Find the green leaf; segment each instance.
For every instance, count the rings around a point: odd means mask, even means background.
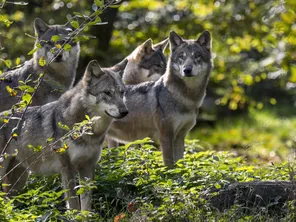
[[[67,43],[68,44],[63,45],[65,46],[63,47],[65,51],[69,51],[73,48],[72,47],[71,45]]]
[[[77,21],[73,21],[73,19],[70,23],[72,27],[76,29],[79,28],[79,23]]]
[[[29,104],[31,101],[32,96],[30,94],[26,93],[22,96],[22,100],[26,102],[26,104]]]
[[[51,38],[52,43],[53,42],[56,42],[60,40],[61,38],[61,36],[57,35],[53,35]]]
[[[120,4],[116,5],[110,5],[109,8],[119,8],[120,6]]]
[[[76,193],[76,195],[80,195],[85,193],[86,192],[84,188],[79,188]]]
[[[28,53],[27,55],[31,55],[35,53],[38,49],[38,47],[35,48]]]
[[[15,62],[16,65],[19,65],[21,63],[21,59],[18,57]]]
[[[41,67],[44,67],[46,64],[46,60],[43,59],[43,57],[40,57],[38,63]]]
[[[98,7],[102,7],[104,5],[104,1],[102,0],[94,0],[94,2]]]
[[[98,25],[97,24],[102,22],[101,18],[99,17],[98,16],[95,20],[95,21],[87,23],[88,26],[94,25]]]
[[[70,128],[66,125],[65,125],[60,122],[58,122],[58,126],[62,129],[69,131],[70,131]]]
[[[55,138],[51,137],[47,139],[47,143],[49,143],[53,141],[54,139]]]
[[[11,68],[12,64],[12,61],[10,60],[3,60],[2,58],[2,60],[8,68]]]

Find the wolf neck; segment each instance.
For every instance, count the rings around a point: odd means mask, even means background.
[[[163,77],[164,86],[165,85],[173,98],[182,103],[189,108],[192,107],[199,108],[201,105],[206,93],[206,89],[208,82],[209,78],[210,70],[206,74],[194,77],[181,78],[176,72],[171,65],[170,61],[169,61],[167,70]]]
[[[44,79],[48,85],[53,85],[54,88],[58,86],[62,89],[61,90],[65,91],[73,86],[74,80],[75,80],[77,64],[77,61],[65,62],[56,63],[52,62],[49,66],[41,67],[38,63],[38,59],[34,58],[34,66],[35,70],[40,70],[39,72],[45,74]]]
[[[99,116],[95,114],[89,109],[89,105],[87,103],[86,93],[84,89],[82,81],[80,81],[75,87],[71,89],[64,93],[58,101],[59,105],[63,110],[63,118],[65,122],[64,124],[68,125],[70,128],[76,123],[83,122],[86,118],[85,116],[88,115],[93,123],[93,135],[100,135],[106,131],[109,127],[113,120],[110,116],[104,115]]]

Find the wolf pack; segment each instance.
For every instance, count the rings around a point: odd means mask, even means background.
[[[107,141],[109,147],[114,147],[121,143],[125,144],[132,141],[149,137],[156,143],[162,153],[164,165],[172,168],[176,162],[184,156],[184,144],[185,136],[195,125],[199,109],[205,96],[211,70],[213,66],[211,51],[211,35],[209,31],[204,31],[195,39],[184,39],[175,32],[170,30],[168,38],[155,45],[150,38],[141,44],[120,62],[111,67],[102,68],[95,59],[89,62],[80,81],[74,85],[79,58],[80,50],[79,42],[69,41],[69,37],[72,30],[63,25],[49,25],[37,17],[34,21],[34,29],[37,36],[35,46],[40,45],[34,53],[32,59],[24,63],[21,67],[4,72],[0,77],[0,119],[3,120],[9,117],[9,121],[1,122],[0,137],[0,169],[1,183],[8,184],[1,189],[9,195],[14,195],[23,188],[30,173],[42,175],[60,174],[63,187],[67,190],[65,197],[67,208],[72,209],[91,210],[91,189],[78,196],[75,190],[77,173],[80,183],[94,179],[95,168],[100,158],[104,142]],[[19,94],[12,96],[8,89],[18,91],[20,83],[26,82],[33,87],[42,72],[43,78],[35,92],[31,102],[26,109],[18,109],[14,106],[20,101]],[[80,136],[64,136],[72,132],[61,126],[66,126],[70,129],[86,119],[86,115],[90,121],[89,132],[81,132]],[[53,53],[58,44],[62,44],[66,41],[71,44],[71,49],[62,51],[58,56]],[[40,66],[40,58],[53,62],[46,66]],[[50,148],[36,152],[32,147],[47,147],[50,142]],[[170,49],[168,59],[163,55],[168,44]],[[57,35],[61,37],[58,42],[53,42],[52,37]],[[62,146],[67,146],[66,152],[58,152]]]

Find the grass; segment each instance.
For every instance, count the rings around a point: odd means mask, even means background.
[[[269,110],[252,110],[248,115],[232,118],[226,118],[217,122],[214,128],[208,127],[202,127],[196,129],[187,136],[190,139],[198,138],[202,144],[210,149],[219,150],[226,150],[235,152],[239,155],[244,156],[252,163],[264,163],[285,161],[295,151],[296,129],[296,115],[287,117],[277,115],[275,111]]]

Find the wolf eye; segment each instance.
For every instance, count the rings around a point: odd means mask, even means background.
[[[162,68],[162,65],[158,63],[159,64],[155,64],[155,67],[160,68]]]
[[[202,61],[201,60],[201,58],[198,54],[196,57],[195,55],[195,60],[198,62]]]
[[[181,54],[178,56],[180,60],[184,60],[185,56],[183,52],[182,54]]]
[[[109,91],[105,91],[104,94],[108,96],[111,96],[111,92]]]

